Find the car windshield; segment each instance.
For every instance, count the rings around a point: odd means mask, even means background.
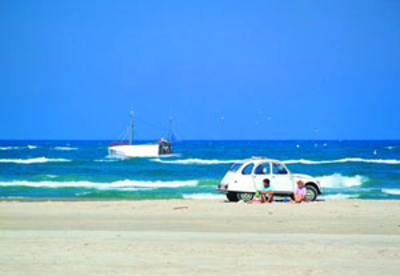
[[[251,163],[246,166],[245,167],[242,171],[242,174],[245,175],[250,175],[253,169],[254,165],[255,164]]]
[[[237,163],[233,164],[229,170],[230,171],[234,172],[238,171],[243,164],[244,163]]]

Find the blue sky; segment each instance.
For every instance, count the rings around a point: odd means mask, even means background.
[[[158,138],[166,132],[150,126],[144,121],[166,128],[169,117],[174,117],[177,132],[181,139],[318,139],[400,139],[400,1],[71,1],[65,1],[0,1],[0,139],[115,139],[127,124],[130,106],[134,109],[137,116],[136,138]]]

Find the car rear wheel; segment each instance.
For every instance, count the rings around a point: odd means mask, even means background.
[[[253,198],[254,194],[253,193],[249,193],[243,192],[242,193],[238,193],[238,196],[237,196],[239,200],[243,200],[245,202],[251,201]]]
[[[317,197],[318,193],[316,189],[316,188],[311,185],[306,185],[306,200],[309,201],[315,201]]]
[[[239,201],[238,194],[234,192],[228,192],[227,195],[227,199],[231,202],[235,202]]]

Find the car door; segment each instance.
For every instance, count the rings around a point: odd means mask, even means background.
[[[257,190],[259,190],[263,187],[263,183],[264,179],[268,179],[271,181],[272,181],[271,168],[271,163],[269,162],[265,162],[258,164],[254,170],[253,177],[254,184]]]
[[[272,171],[272,176],[270,180],[272,184],[277,192],[290,193],[294,191],[294,186],[291,175],[287,169],[284,165],[277,162],[273,162],[271,163]]]
[[[237,182],[239,183],[240,187],[241,188],[237,189],[238,191],[255,192],[255,189],[253,183],[252,176],[252,172],[254,167],[254,163],[250,163],[246,165],[238,172],[239,174],[237,177]]]

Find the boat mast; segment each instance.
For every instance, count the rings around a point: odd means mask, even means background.
[[[132,145],[133,139],[133,132],[134,122],[133,124],[134,116],[134,112],[132,108],[131,107],[130,114],[130,119],[129,134],[129,144]]]
[[[169,141],[171,144],[172,146],[173,132],[173,120],[172,116],[169,120],[169,127],[170,125],[169,134]]]

